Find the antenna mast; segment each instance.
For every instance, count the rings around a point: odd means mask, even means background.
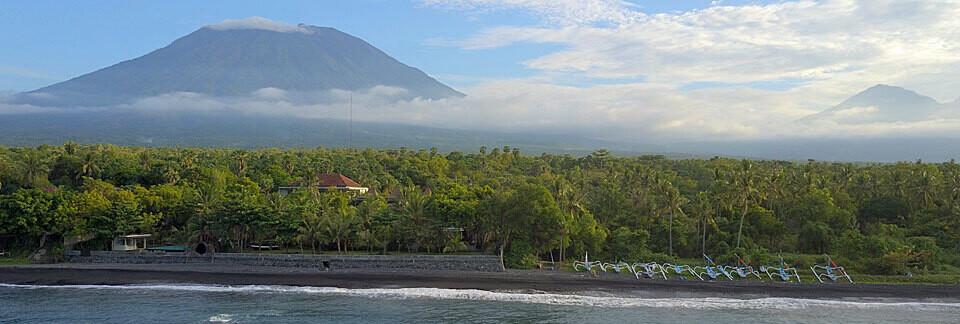
[[[349,148],[353,148],[352,144],[353,116],[353,92],[350,93],[349,106],[349,131],[348,144]]]

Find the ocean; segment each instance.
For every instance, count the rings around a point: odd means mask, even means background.
[[[579,294],[555,294],[524,291],[490,291],[423,288],[370,289],[350,289],[318,287],[272,286],[173,285],[164,284],[116,286],[88,285],[50,286],[0,284],[0,323],[352,323],[463,323],[467,322],[500,323],[542,322],[547,323],[794,323],[947,323],[960,321],[960,303],[912,302],[879,299],[861,300],[835,300],[772,298],[748,299],[720,298],[638,298],[590,292]]]

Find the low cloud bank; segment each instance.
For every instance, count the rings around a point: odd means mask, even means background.
[[[815,138],[901,136],[927,136],[956,137],[960,130],[960,113],[942,112],[923,120],[870,122],[869,118],[870,107],[832,118],[802,119],[819,111],[808,107],[830,107],[836,99],[794,100],[807,92],[803,87],[787,91],[769,91],[750,88],[718,88],[682,91],[671,87],[644,83],[594,86],[586,88],[546,84],[528,80],[490,81],[467,89],[468,97],[435,100],[421,99],[403,99],[406,91],[400,88],[380,86],[363,91],[292,92],[274,88],[264,88],[242,97],[217,97],[195,93],[171,93],[143,99],[127,104],[109,107],[68,107],[50,108],[0,103],[0,118],[14,114],[52,113],[83,110],[93,113],[108,113],[112,111],[134,111],[155,114],[201,113],[291,116],[301,118],[349,119],[351,102],[355,121],[395,123],[443,128],[528,133],[568,134],[624,143],[661,143],[701,141],[796,139]]]

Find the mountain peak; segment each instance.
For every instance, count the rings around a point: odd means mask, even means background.
[[[273,21],[260,17],[230,20],[206,26],[174,41],[169,45],[137,58],[43,88],[14,96],[17,102],[45,106],[105,106],[134,102],[140,99],[172,93],[189,92],[217,96],[246,97],[261,89],[272,88],[295,92],[324,92],[332,90],[364,91],[381,86],[401,89],[398,96],[405,98],[419,97],[433,99],[464,96],[463,94],[441,83],[418,69],[402,63],[363,40],[330,27],[321,27],[302,24],[294,25]]]
[[[882,84],[877,84],[845,100],[836,106],[809,117],[805,120],[828,118],[847,123],[882,122],[891,122],[920,120],[938,111],[942,104],[930,97],[922,95],[914,91],[901,87]]]
[[[888,98],[893,98],[910,99],[926,101],[935,101],[934,99],[920,94],[914,91],[902,87],[883,84],[877,84],[859,93],[850,99],[861,97],[877,98],[879,97]]]
[[[848,107],[885,106],[907,108],[914,107],[935,105],[939,104],[936,100],[930,97],[919,94],[914,91],[900,87],[882,84],[878,84],[867,89],[842,102],[838,107]]]
[[[303,24],[294,25],[275,21],[265,18],[256,16],[240,19],[228,19],[216,24],[209,25],[202,27],[207,29],[218,30],[263,30],[279,32],[290,32],[311,33],[310,26]]]
[[[880,90],[883,89],[898,89],[908,91],[910,91],[902,87],[897,86],[893,86],[880,83],[882,84],[877,84],[865,90],[866,91],[868,91],[876,89]]]

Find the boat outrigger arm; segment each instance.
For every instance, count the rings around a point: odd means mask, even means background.
[[[629,267],[631,271],[637,279],[640,279],[641,275],[647,278],[652,279],[659,275],[665,280],[669,280],[665,270],[663,266],[654,262],[649,262],[647,263],[635,263]]]
[[[817,280],[821,283],[823,283],[823,277],[835,282],[841,277],[846,278],[850,283],[854,283],[852,279],[844,267],[838,265],[830,256],[825,254],[827,261],[825,265],[816,264],[810,268]],[[816,270],[821,268],[822,272]]]
[[[736,267],[730,266],[726,266],[727,269],[732,269],[736,274],[742,278],[747,278],[751,274],[762,280],[759,272],[755,270],[752,266],[748,265],[738,254],[734,254],[738,260],[738,264]]]
[[[704,281],[703,277],[695,270],[695,268],[688,265],[684,265],[665,263],[660,266],[664,269],[672,269],[675,274],[681,275],[685,272],[689,273],[699,280]]]
[[[602,261],[589,261],[588,255],[585,251],[584,261],[574,261],[573,267],[575,271],[580,271],[585,270],[592,273],[594,272],[596,268],[600,268],[601,271],[606,271],[603,269],[603,265]]]
[[[782,256],[780,256],[780,267],[767,267],[761,266],[761,271],[766,273],[772,281],[774,274],[771,274],[771,271],[776,273],[776,274],[781,281],[789,282],[792,277],[796,277],[799,284],[801,280],[796,268],[788,267],[785,262]]]
[[[734,280],[731,274],[727,271],[722,266],[718,266],[710,257],[703,253],[703,255],[708,265],[699,268],[703,270],[700,274],[703,275],[707,275],[710,279],[715,280],[721,275],[725,276],[730,280]]]
[[[605,272],[609,269],[616,273],[621,273],[623,269],[628,269],[631,273],[634,272],[631,265],[626,262],[621,261],[614,263],[602,263],[600,266],[601,270]]]

